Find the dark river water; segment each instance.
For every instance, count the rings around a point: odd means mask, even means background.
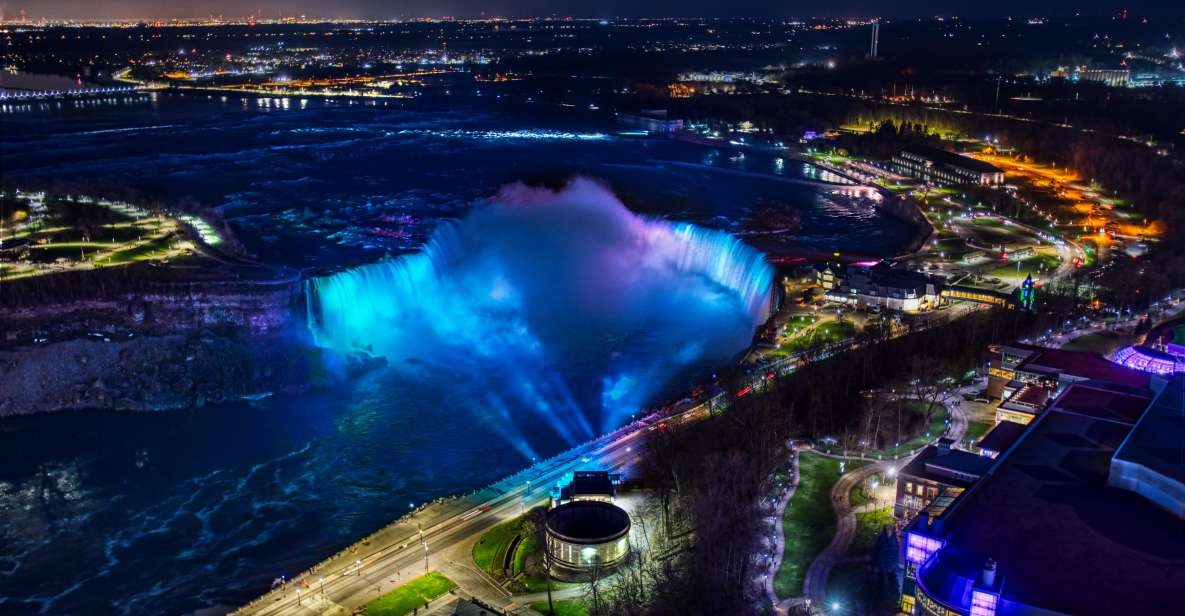
[[[538,418],[561,399],[569,419],[584,412],[598,432],[607,399],[645,405],[684,389],[745,348],[754,315],[720,302],[729,294],[712,280],[690,293],[685,278],[672,277],[673,293],[651,284],[613,286],[617,294],[643,288],[650,298],[643,309],[620,297],[631,318],[605,317],[594,339],[573,354],[549,356],[545,338],[484,336],[481,351],[452,364],[441,353],[366,375],[333,391],[172,413],[126,414],[95,411],[0,419],[0,614],[182,614],[209,607],[241,604],[266,589],[273,577],[298,572],[406,512],[410,504],[486,485],[529,464],[529,456],[551,456],[572,444]],[[841,188],[813,187],[790,181],[814,174],[802,165],[767,154],[624,136],[608,120],[549,112],[272,99],[162,94],[121,99],[0,106],[0,164],[7,182],[55,182],[80,187],[126,187],[145,197],[194,201],[219,208],[245,246],[265,262],[339,270],[418,250],[444,220],[461,218],[508,183],[522,180],[559,185],[577,175],[600,183],[634,214],[612,214],[622,230],[663,234],[661,249],[670,252],[684,222],[728,232],[761,245],[890,255],[909,239],[912,229]],[[531,379],[547,379],[548,386],[501,396],[503,388],[521,387],[521,376],[497,362],[530,353]],[[431,298],[470,318],[482,312],[454,307],[466,286],[449,280]],[[706,349],[688,343],[709,321],[729,329]],[[796,220],[795,232],[771,233],[769,220]],[[534,271],[528,262],[505,276],[513,282]],[[463,283],[483,278],[481,269],[465,268]],[[482,311],[506,289],[493,284]],[[480,228],[467,230],[485,250]],[[564,258],[585,267],[578,253]],[[517,312],[502,320],[513,329]]]

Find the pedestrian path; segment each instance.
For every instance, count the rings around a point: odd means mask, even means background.
[[[841,476],[831,489],[831,502],[837,518],[836,532],[828,546],[811,562],[804,580],[802,596],[783,599],[779,599],[773,589],[773,577],[780,566],[784,544],[784,531],[782,522],[785,509],[798,483],[798,450],[794,451],[794,473],[792,487],[778,504],[776,511],[776,555],[771,573],[765,578],[765,590],[767,597],[777,613],[786,614],[795,608],[804,605],[824,605],[827,597],[827,582],[832,569],[837,565],[861,560],[848,555],[857,527],[856,514],[875,509],[875,505],[871,504],[855,507],[851,506],[850,497],[852,489],[873,476],[889,469],[897,461],[871,459],[861,456],[847,456],[817,452],[830,458],[865,460],[873,462]],[[969,425],[960,399],[950,405],[951,422],[944,435],[960,443]]]

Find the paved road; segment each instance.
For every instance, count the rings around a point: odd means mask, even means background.
[[[318,578],[297,593],[296,584],[289,584],[240,609],[235,613],[265,616],[284,614],[337,614],[348,613],[406,581],[424,573],[424,552],[417,533],[390,540],[373,554],[359,559],[357,563],[324,573],[323,587]],[[600,442],[587,456],[561,462],[539,471],[529,488],[525,485],[509,490],[462,515],[452,516],[424,529],[424,538],[429,547],[430,569],[443,570],[448,575],[466,576],[480,585],[485,576],[466,560],[469,546],[484,532],[498,523],[520,515],[525,498],[533,502],[544,497],[548,488],[565,473],[583,465],[593,463],[609,469],[625,467],[636,458],[633,448],[648,428],[642,427]],[[509,595],[485,578],[486,593],[476,593],[484,600],[503,606],[510,604]]]

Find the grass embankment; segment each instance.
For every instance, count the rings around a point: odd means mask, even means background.
[[[849,321],[837,321],[833,320],[821,324],[803,333],[797,333],[806,327],[798,326],[794,328],[794,336],[777,350],[776,354],[789,354],[799,352],[811,348],[854,337],[856,329],[854,324]]]
[[[1001,266],[991,271],[988,275],[1001,278],[1024,278],[1028,276],[1040,276],[1050,274],[1060,266],[1061,262],[1060,258],[1054,255],[1040,254],[1039,255]]]
[[[774,590],[780,598],[800,596],[806,572],[810,564],[826,547],[836,530],[837,520],[830,499],[831,490],[840,477],[840,461],[805,452],[799,459],[799,482],[794,494],[784,512],[783,523],[785,542],[781,565],[775,575]],[[848,460],[845,472],[849,472],[865,463]]]
[[[884,528],[893,526],[896,522],[892,514],[892,507],[885,508],[856,514],[856,531],[851,545],[849,549],[849,555],[863,555],[868,553],[872,548],[877,538]]]
[[[482,535],[472,548],[472,558],[477,566],[497,579],[510,581],[508,588],[516,592],[543,592],[547,590],[547,581],[544,575],[535,570],[536,576],[527,572],[528,558],[539,554],[540,550],[526,516],[521,516],[495,526]],[[572,585],[553,580],[552,590]],[[514,552],[508,557],[508,552],[513,548]]]
[[[435,571],[411,580],[368,604],[365,608],[365,615],[370,616],[401,616],[412,612],[453,589],[458,585],[442,574]]]
[[[968,422],[968,426],[963,440],[973,445],[979,441],[994,425],[989,422],[976,420]]]
[[[511,545],[515,543],[515,538],[524,533],[526,521],[524,517],[518,517],[493,527],[482,535],[474,546],[472,552],[472,556],[476,565],[484,571],[493,575],[499,576],[503,574],[506,554]],[[524,543],[520,540],[518,544]]]
[[[532,603],[529,608],[546,616],[588,616],[588,610],[581,601],[573,600],[557,600],[553,601],[554,611],[548,610],[548,605],[547,601]]]

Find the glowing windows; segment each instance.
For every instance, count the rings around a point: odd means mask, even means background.
[[[942,542],[938,539],[929,537],[913,532],[907,533],[906,556],[907,561],[920,565],[924,563],[936,552],[942,547]]]
[[[978,590],[972,590],[970,616],[996,616],[999,599],[998,595],[991,593]]]

